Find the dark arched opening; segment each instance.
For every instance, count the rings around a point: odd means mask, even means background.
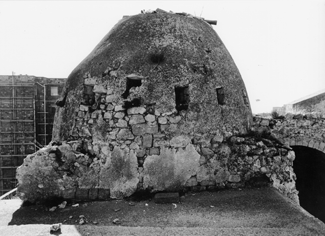
[[[299,196],[300,204],[303,208],[316,217],[325,222],[325,153],[324,153],[312,148],[301,146],[292,146],[293,150],[295,151],[296,157],[293,165],[294,171],[297,177],[296,183],[296,187],[299,192]]]

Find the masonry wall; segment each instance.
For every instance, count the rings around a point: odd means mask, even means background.
[[[292,114],[288,113],[286,116],[280,119],[267,119],[259,117],[254,117],[254,124],[252,128],[255,132],[264,133],[268,133],[274,138],[282,143],[288,147],[297,145],[304,146],[316,149],[325,153],[325,114],[323,113]]]
[[[172,115],[146,115],[146,108],[139,107],[127,110],[129,121],[135,117],[145,123],[135,124],[139,132],[134,134],[123,127],[116,128],[116,131],[108,135],[116,140],[113,146],[100,139],[91,142],[86,139],[64,142],[55,142],[26,158],[23,165],[18,169],[17,176],[19,183],[18,191],[21,198],[33,202],[55,197],[61,197],[67,199],[92,200],[99,200],[129,196],[138,191],[160,192],[165,191],[189,191],[218,190],[228,188],[239,188],[266,185],[272,185],[288,197],[298,202],[297,192],[295,188],[295,176],[292,167],[295,156],[293,151],[289,148],[260,135],[255,131],[245,136],[232,136],[224,138],[216,134],[211,140],[204,137],[197,137],[192,140],[185,136],[177,136],[169,140],[164,139],[166,135],[162,135],[154,128],[150,134],[140,133],[144,130],[151,130],[149,127],[155,127],[152,123],[165,118],[165,125],[169,126],[178,123],[177,118]],[[101,122],[105,121],[105,110],[94,118],[88,118]],[[113,109],[112,116],[122,112],[118,109]],[[150,116],[151,122],[146,121]],[[97,129],[95,124],[92,128]],[[118,118],[117,122],[122,123]]]
[[[216,189],[242,187],[264,178],[273,182],[274,186],[294,200],[296,196],[293,171],[291,167],[294,156],[292,151],[267,139],[263,140],[248,133],[252,122],[252,115],[248,97],[243,80],[231,56],[215,31],[205,20],[186,14],[177,14],[161,11],[124,17],[101,41],[95,48],[72,72],[68,78],[58,104],[53,131],[52,144],[24,159],[24,164],[16,170],[19,183],[18,193],[22,199],[34,202],[53,197],[95,199],[101,194],[115,198],[127,197],[138,191],[154,192]]]
[[[144,107],[155,116],[154,112],[159,112],[156,118],[162,114],[179,114],[183,119],[179,121],[177,130],[173,131],[176,136],[178,132],[191,137],[195,134],[203,135],[218,131],[224,133],[238,134],[247,132],[252,119],[252,115],[249,100],[243,80],[231,56],[215,31],[206,21],[186,14],[182,15],[164,12],[141,14],[124,18],[109,32],[95,48],[70,74],[65,85],[64,92],[61,96],[62,104],[58,109],[53,139],[58,140],[67,140],[77,137],[71,134],[71,128],[78,118],[74,109],[80,109],[80,104],[89,107],[88,115],[96,116],[97,111],[106,110],[106,121],[110,117],[111,109],[116,109],[134,107]],[[124,128],[138,124],[126,124],[121,116],[121,124]],[[84,110],[79,114],[87,116],[87,112]],[[156,119],[156,128],[160,125]],[[112,119],[119,119],[119,117],[112,117]],[[112,120],[111,125],[116,123]]]

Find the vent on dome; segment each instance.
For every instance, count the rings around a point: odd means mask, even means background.
[[[223,105],[225,104],[225,96],[223,87],[219,86],[221,87],[217,87],[216,89],[217,95],[218,104]]]
[[[95,102],[95,93],[93,91],[93,86],[91,85],[84,85],[83,101],[82,99],[81,104],[86,105],[93,105]]]
[[[165,60],[164,54],[162,53],[153,53],[155,54],[151,54],[149,57],[150,61],[155,64],[160,64],[164,62]]]
[[[248,97],[244,89],[242,90],[243,96],[243,98],[245,105],[249,107],[249,102]]]
[[[175,87],[175,93],[176,105],[176,109],[177,111],[186,110],[188,109],[189,101],[189,87],[187,86],[183,87]]]

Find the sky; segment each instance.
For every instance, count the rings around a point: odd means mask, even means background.
[[[168,11],[179,12],[184,12],[210,20],[217,20],[217,26],[212,26],[220,37],[236,63],[247,89],[253,113],[271,112],[272,107],[281,106],[308,95],[325,89],[325,0],[234,0],[194,1],[125,1],[0,1],[0,75],[23,74],[53,78],[67,78],[72,71],[92,50],[117,22],[125,15],[133,15],[138,14],[143,10],[154,10],[158,8]]]

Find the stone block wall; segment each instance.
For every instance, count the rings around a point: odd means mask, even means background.
[[[266,133],[268,134],[288,147],[291,146],[304,146],[316,149],[320,151],[325,152],[325,115],[321,113],[294,114],[293,114],[288,113],[286,116],[279,119],[269,119],[258,117],[254,117],[254,125],[250,128],[261,135]]]
[[[110,198],[120,198],[129,196],[140,190],[155,192],[166,191],[192,191],[215,190],[227,188],[241,188],[253,185],[264,177],[270,180],[271,184],[285,195],[299,203],[295,183],[295,176],[292,167],[295,156],[293,151],[289,148],[265,137],[258,132],[254,128],[266,126],[267,121],[257,121],[257,125],[253,126],[253,132],[248,135],[229,135],[222,133],[189,135],[177,133],[184,117],[180,114],[163,114],[153,111],[148,107],[135,107],[124,110],[122,106],[112,104],[90,114],[86,107],[82,105],[75,111],[79,114],[83,111],[83,122],[76,123],[73,129],[81,134],[78,139],[65,142],[54,142],[37,152],[26,157],[22,166],[17,169],[17,178],[19,182],[18,194],[21,198],[32,202],[44,200],[53,197],[61,197],[66,199],[89,200],[104,200]],[[107,121],[113,124],[106,127]]]

